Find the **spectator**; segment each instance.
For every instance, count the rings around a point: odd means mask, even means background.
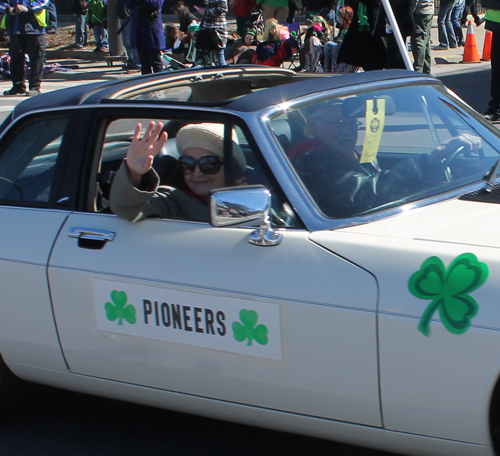
[[[96,42],[96,47],[93,52],[109,52],[109,47],[107,25],[107,0],[91,0],[88,5],[87,20],[88,27],[92,28]]]
[[[200,25],[200,30],[211,30],[215,32],[217,42],[215,50],[212,50],[212,58],[216,66],[226,66],[225,53],[228,37],[226,14],[228,10],[228,5],[227,0],[205,0],[204,4],[205,8],[196,8],[204,16]]]
[[[174,44],[172,49],[172,53],[177,54],[183,54],[186,61],[193,63],[195,59],[194,52],[194,39],[195,35],[199,28],[199,24],[197,22],[193,22],[187,29],[187,33],[179,32],[178,36]]]
[[[285,22],[289,14],[288,0],[257,0],[257,4],[262,5],[263,19],[265,23],[269,19],[273,18],[280,22]],[[297,1],[290,0],[294,3]]]
[[[484,18],[480,18],[477,13],[477,0],[466,0],[465,2],[465,6],[462,14],[461,25],[464,27],[468,26],[467,25],[467,18],[470,13],[473,16],[476,26],[480,26],[484,21]]]
[[[187,34],[189,32],[187,30],[189,25],[193,22],[197,22],[199,20],[189,10],[189,9],[182,1],[178,1],[172,8],[172,10],[176,16],[177,15],[179,22],[179,28],[180,32]]]
[[[352,7],[354,14],[353,18],[344,39],[338,55],[338,61],[357,67],[361,67],[366,71],[381,69],[385,67],[387,56],[386,45],[383,37],[379,34],[375,32],[375,25],[381,9],[381,0],[357,0]]]
[[[58,23],[57,18],[57,12],[56,5],[54,0],[49,0],[49,4],[47,10],[48,17],[47,22],[47,33],[52,34],[56,34],[57,32]]]
[[[306,31],[304,39],[304,44],[299,52],[299,58],[300,64],[296,71],[300,71],[303,69],[307,72],[318,72],[320,60],[322,61],[324,56],[324,45],[328,42],[331,35],[329,26],[328,25],[322,16],[315,16],[313,19],[312,24]]]
[[[485,17],[485,29],[493,31],[491,51],[491,77],[490,90],[491,98],[488,109],[484,115],[485,118],[490,121],[498,121],[500,117],[500,35],[500,0],[481,0],[483,7],[487,9]]]
[[[414,60],[414,70],[420,72],[427,74],[431,74],[431,31],[432,21],[434,14],[434,0],[416,0],[416,3],[413,15],[414,16],[415,28],[414,32],[411,36],[411,47]]]
[[[244,38],[248,26],[252,21],[252,11],[256,5],[256,0],[229,0],[229,7],[233,12],[236,19],[237,33],[240,38]]]
[[[358,68],[349,64],[339,62],[337,58],[345,35],[353,19],[354,13],[350,6],[340,7],[338,16],[339,18],[339,35],[332,41],[325,42],[325,57],[324,68],[325,72],[342,73],[355,73]]]
[[[0,12],[5,14],[2,24],[6,29],[9,36],[9,53],[11,57],[11,72],[13,87],[9,90],[3,92],[5,96],[25,95],[32,96],[40,94],[40,88],[43,75],[43,69],[45,58],[47,12],[48,0],[12,0],[0,4]],[[29,81],[29,90],[26,92],[26,70],[25,65],[26,53],[29,57],[30,76]]]
[[[456,36],[457,46],[461,47],[465,47],[465,42],[462,29],[461,22],[460,24],[462,15],[465,5],[465,0],[456,0],[452,9],[451,18],[452,25]]]
[[[74,0],[75,27],[75,44],[76,48],[80,49],[87,45],[86,19],[87,12],[88,4],[87,0]]]
[[[122,42],[126,52],[127,56],[127,61],[123,69],[129,70],[140,69],[138,53],[136,49],[131,46],[131,34],[130,15],[128,11],[125,6],[125,0],[116,0],[116,12],[117,16],[120,20],[121,27],[120,28],[120,33],[122,38]]]
[[[291,37],[288,27],[278,24],[276,19],[271,18],[266,21],[263,36],[264,41],[258,44],[252,59],[252,64],[261,64],[269,66],[278,67],[282,65],[285,60],[289,59],[294,53],[298,52],[298,46],[294,37]]]
[[[317,16],[322,16],[326,20],[332,20],[331,12],[335,11],[337,7],[337,0],[304,0],[303,4],[306,10],[306,18],[311,19]]]
[[[147,74],[164,72],[164,68],[160,52],[166,48],[165,37],[163,28],[161,12],[163,4],[163,0],[126,0],[126,8],[132,11],[131,26],[131,47],[137,49],[142,75]]]
[[[432,48],[435,50],[444,50],[457,47],[457,42],[454,30],[451,21],[451,17],[452,11],[454,4],[454,0],[442,0],[440,4],[440,8],[438,14],[438,29],[439,45]]]
[[[232,46],[227,48],[225,56],[227,61],[232,61],[232,63],[251,63],[252,56],[256,49],[258,43],[255,39],[255,31],[251,29],[245,33],[244,38],[240,38],[233,43]]]
[[[169,23],[165,25],[165,31],[166,47],[167,53],[169,50],[173,50],[176,46],[176,42],[180,39],[181,35],[181,33],[176,25],[171,23]]]
[[[386,69],[392,69],[397,68],[406,69],[406,65],[399,48],[395,34],[390,25],[384,10],[380,15],[378,19],[375,33],[381,36],[387,36],[387,54],[385,66]],[[411,36],[415,28],[413,13],[415,6],[415,0],[389,0],[396,20],[403,43],[406,43],[408,38]],[[407,52],[405,48],[405,53]]]

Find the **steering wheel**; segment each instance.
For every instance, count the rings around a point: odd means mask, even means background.
[[[13,186],[19,191],[20,195],[20,201],[23,201],[24,197],[23,191],[22,191],[21,187],[12,181],[6,178],[2,177],[0,177],[0,182],[5,182],[12,185]]]
[[[452,151],[449,155],[441,160],[437,167],[436,172],[439,175],[443,175],[448,183],[453,180],[451,169],[451,164],[460,154],[464,153],[465,145],[459,145],[456,149]]]

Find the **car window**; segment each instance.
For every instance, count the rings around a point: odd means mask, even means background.
[[[251,185],[260,184],[271,190],[272,198],[272,222],[274,226],[293,227],[297,225],[293,212],[289,207],[271,175],[260,153],[252,143],[248,136],[240,126],[234,125],[232,129],[232,139],[229,143],[233,149],[232,153],[224,150],[224,163],[222,179],[218,188],[239,185]],[[94,198],[93,207],[96,212],[110,212],[110,191],[117,172],[122,164],[135,131],[136,125],[141,124],[141,138],[152,119],[148,118],[122,118],[109,121],[106,128],[101,149],[101,155],[97,175],[98,191]],[[168,140],[158,155],[154,158],[153,167],[158,176],[160,186],[175,188],[190,195],[197,194],[189,180],[182,172],[179,162],[180,157],[177,144],[177,134],[184,128],[188,128],[201,123],[208,123],[200,120],[190,120],[171,118],[158,119],[154,121],[161,121],[164,125],[163,129],[168,133]],[[169,212],[155,212],[151,216],[161,218],[190,219],[185,210],[177,207],[173,209],[169,207]],[[217,126],[221,132],[225,132],[225,126],[221,123],[210,121],[209,123]],[[230,166],[226,166],[229,160]]]
[[[467,114],[467,110],[445,92],[431,86],[412,86],[360,93],[349,96],[323,99],[314,103],[304,104],[276,116],[269,121],[269,126],[303,186],[321,212],[328,218],[339,219],[361,216],[456,189],[482,179],[499,157],[500,141],[488,128]]]
[[[54,178],[55,168],[62,140],[67,123],[67,118],[56,118],[47,120],[38,120],[26,124],[0,152],[0,201],[4,204],[20,203],[48,203]]]

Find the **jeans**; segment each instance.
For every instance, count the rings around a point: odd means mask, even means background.
[[[47,9],[47,29],[50,29],[57,30],[58,24],[57,13],[56,6],[54,0],[50,0]]]
[[[212,57],[216,66],[227,66],[227,63],[225,59],[225,48],[219,48],[218,50],[212,51]]]
[[[75,14],[75,45],[85,46],[87,43],[86,20],[86,15],[80,14]]]
[[[451,4],[446,0],[441,3],[441,5],[438,14],[438,31],[439,41],[442,46],[457,47],[457,42],[453,27],[451,21],[451,15],[453,7],[453,1]]]
[[[126,51],[128,62],[127,62],[130,67],[139,67],[139,58],[138,54],[137,49],[131,47],[131,26],[130,21],[127,25],[123,30],[121,34],[122,40],[123,45]],[[126,19],[120,19],[121,26],[125,23]]]
[[[452,25],[455,33],[456,39],[458,45],[464,44],[464,40],[463,33],[461,25],[461,19],[464,7],[465,7],[465,0],[459,0],[455,2],[455,3],[452,9],[451,18]]]
[[[93,28],[94,35],[96,42],[96,49],[100,50],[102,47],[106,47],[109,45],[108,38],[108,33],[107,29],[104,28],[104,25],[100,24],[98,25],[94,25]]]

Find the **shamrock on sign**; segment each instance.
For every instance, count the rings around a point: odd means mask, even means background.
[[[122,325],[124,319],[131,324],[135,324],[136,320],[136,310],[134,306],[130,305],[126,306],[127,300],[127,294],[122,291],[117,291],[115,290],[111,292],[111,299],[113,303],[109,302],[109,301],[105,303],[105,307],[106,313],[108,320],[113,321],[119,318],[118,325]]]
[[[410,278],[408,287],[411,293],[418,298],[431,301],[421,317],[418,328],[425,336],[429,336],[430,322],[434,313],[438,310],[441,319],[445,327],[453,334],[460,334],[466,332],[470,325],[471,319],[478,313],[478,303],[469,293],[479,288],[487,279],[489,271],[487,265],[478,261],[475,255],[471,253],[464,253],[453,260],[447,272],[442,260],[437,257],[431,257],[424,261],[419,271],[415,272]]]
[[[237,321],[232,324],[234,339],[239,342],[245,341],[248,338],[247,346],[252,346],[252,339],[262,345],[266,345],[268,342],[268,330],[266,326],[262,324],[256,326],[258,319],[258,314],[253,310],[247,310],[243,309],[239,312],[239,316],[242,323]]]

